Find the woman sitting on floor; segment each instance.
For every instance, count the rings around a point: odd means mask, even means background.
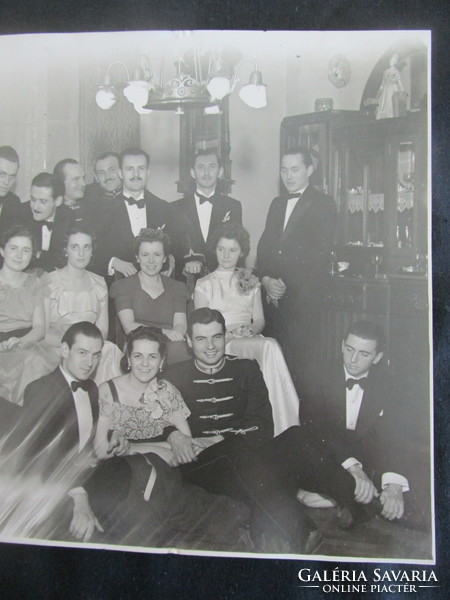
[[[108,432],[113,430],[122,432],[130,444],[128,454],[152,452],[159,454],[168,464],[173,464],[173,458],[169,443],[164,441],[163,432],[166,427],[176,428],[187,436],[192,436],[186,419],[191,414],[179,392],[171,383],[159,377],[167,350],[167,338],[155,328],[140,326],[131,332],[127,337],[125,352],[122,362],[125,374],[103,383],[99,389],[100,414],[95,441],[96,452],[99,458],[108,458]]]
[[[275,339],[261,336],[265,323],[259,282],[250,269],[238,268],[238,264],[244,261],[250,250],[250,240],[248,232],[238,224],[224,224],[213,233],[211,244],[215,249],[218,265],[216,270],[197,281],[194,293],[194,302],[195,308],[207,307],[219,310],[224,316],[227,330],[226,337],[227,342],[226,351],[242,358],[253,358],[258,361],[268,389],[273,414],[275,435],[294,425],[299,425],[299,401],[279,344]]]

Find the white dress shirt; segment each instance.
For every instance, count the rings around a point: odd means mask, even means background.
[[[130,205],[127,201],[125,203],[131,228],[134,237],[136,237],[140,234],[141,230],[147,228],[147,217],[146,206],[140,208],[135,204]],[[114,269],[112,264],[115,258],[114,256],[109,260],[107,273],[111,276],[114,275]],[[134,198],[127,192],[123,191],[122,194],[125,198]],[[143,190],[136,200],[140,200],[144,199],[144,192]]]
[[[356,383],[351,390],[346,388],[346,428],[355,431],[362,402],[364,391],[362,387]],[[409,485],[407,479],[401,475],[390,472],[382,474],[382,486],[383,490],[389,483],[396,483],[402,486],[404,491],[409,491]],[[362,464],[355,457],[350,457],[342,463],[343,468],[348,469],[353,466],[358,465],[362,468]],[[351,377],[344,367],[346,382],[349,378],[354,379],[362,379],[366,378],[367,374],[360,377]],[[383,411],[382,409],[379,416],[383,416]]]
[[[76,410],[79,433],[79,452],[83,449],[91,435],[93,427],[93,418],[90,400],[87,392],[81,388],[78,388],[75,392],[71,390],[72,395],[74,399],[75,410]],[[71,386],[72,381],[78,381],[74,378],[61,367],[60,369],[69,386]]]
[[[295,197],[288,199],[286,207],[285,217],[284,220],[283,231],[284,231],[286,227],[290,217],[300,197],[304,192],[308,186],[306,186],[306,187],[294,193],[298,193],[298,197]]]
[[[50,247],[52,232],[47,226],[44,222],[41,228],[41,250],[44,251],[48,251]],[[50,218],[46,220],[46,221],[54,223],[55,215],[52,215],[54,216]]]
[[[147,222],[146,207],[140,208],[135,204],[129,205],[128,202],[125,203],[132,231],[132,232],[135,237],[138,236],[141,230],[147,228]],[[142,191],[138,198],[134,198],[137,200],[144,200],[144,191]],[[122,195],[126,198],[133,198],[131,195],[124,191]]]
[[[199,220],[200,226],[204,240],[206,241],[208,236],[211,218],[212,210],[213,206],[212,206],[211,202],[204,202],[200,205],[200,199],[196,192],[194,195],[197,212]],[[214,195],[215,191],[208,196],[201,194],[206,197],[210,198]]]

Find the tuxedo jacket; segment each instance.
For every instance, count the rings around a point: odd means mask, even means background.
[[[24,210],[24,204],[22,204],[18,196],[11,192],[8,192],[2,199],[0,196],[0,203],[2,206],[0,213],[0,235],[15,225],[23,223],[25,217]]]
[[[111,258],[116,257],[124,261],[135,262],[135,241],[128,215],[125,197],[121,194],[111,200],[108,213],[105,217],[105,227],[103,232],[99,232],[98,247],[96,263],[103,274],[107,274],[108,265]],[[169,236],[171,243],[171,252],[174,256],[176,261],[181,261],[188,248],[186,233],[182,220],[176,210],[167,202],[158,198],[147,190],[144,190],[144,194],[147,222],[147,228],[157,229],[162,228]]]
[[[287,198],[282,196],[274,199],[269,209],[265,229],[257,247],[257,270],[260,277],[268,276],[282,279],[287,286],[287,291],[282,301],[289,300],[292,305],[307,301],[314,303],[324,283],[330,266],[330,252],[334,244],[337,213],[333,199],[309,185],[297,203],[283,232],[283,228],[287,202]]]
[[[406,448],[408,441],[402,420],[401,391],[387,372],[380,365],[373,365],[368,374],[355,430],[346,429],[346,394],[345,373],[342,362],[331,365],[326,369],[314,392],[302,400],[301,423],[308,427],[316,442],[322,446],[323,451],[341,464],[351,456],[361,462],[366,472],[374,471],[379,473],[396,472],[407,477],[410,470],[408,459],[411,455]]]
[[[55,371],[32,382],[26,388],[24,394],[24,402],[21,419],[14,437],[14,446],[19,449],[18,455],[23,464],[25,469],[35,466],[39,473],[45,478],[55,475],[64,478],[68,484],[68,489],[83,484],[86,473],[73,469],[73,457],[78,457],[79,437],[78,420],[73,395],[70,387],[59,367]],[[98,398],[98,391],[95,383],[91,382],[91,388],[89,394],[93,420],[91,435],[83,450],[89,452],[92,448],[92,443],[99,415]]]
[[[41,222],[34,220],[29,202],[24,209],[25,218],[24,221],[26,225],[30,230],[35,238],[37,251],[37,257],[31,262],[31,267],[36,268],[40,268],[47,272],[51,272],[57,268],[62,268],[67,262],[64,252],[68,230],[75,224],[75,216],[73,211],[64,205],[57,207],[48,251],[42,251],[42,226]]]
[[[208,246],[212,233],[223,224],[228,222],[242,225],[242,207],[240,202],[232,198],[216,193],[214,199],[207,239],[205,240],[202,233],[198,216],[194,194],[190,194],[173,203],[174,207],[184,215],[188,237],[189,249],[194,254],[204,255],[206,265],[210,271],[214,270],[217,266],[217,262],[215,252],[211,252]]]

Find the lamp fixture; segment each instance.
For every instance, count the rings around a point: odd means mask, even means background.
[[[253,108],[262,108],[267,106],[267,98],[266,87],[262,80],[262,75],[258,68],[256,61],[250,58],[243,58],[237,65],[231,78],[227,77],[221,66],[208,80],[207,88],[213,98],[217,100],[221,100],[227,95],[233,92],[238,82],[237,75],[242,65],[246,62],[252,62],[254,66],[254,70],[250,76],[249,83],[243,86],[239,92],[239,96],[244,103]]]
[[[205,108],[205,114],[221,114],[220,102],[228,95],[232,93],[239,81],[237,77],[241,67],[246,62],[251,62],[254,66],[248,84],[242,86],[238,94],[246,105],[253,108],[262,108],[267,106],[266,86],[262,83],[262,75],[258,69],[256,61],[251,58],[245,58],[239,61],[235,68],[224,60],[220,54],[212,53],[209,59],[209,64],[203,65],[203,69],[209,72],[205,78],[202,72],[202,64],[197,48],[194,46],[189,62],[180,54],[176,54],[176,75],[165,81],[164,57],[161,63],[159,82],[155,81],[150,61],[145,54],[139,57],[131,79],[126,64],[120,62],[111,64],[108,68],[103,84],[97,87],[96,103],[103,110],[110,110],[117,102],[118,88],[122,88],[124,95],[140,115],[147,114],[154,110],[173,111],[177,114],[184,114],[185,109]],[[115,65],[122,65],[126,72],[126,83],[113,83],[112,70]]]

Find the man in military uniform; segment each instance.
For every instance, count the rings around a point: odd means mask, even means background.
[[[275,470],[267,468],[265,461],[260,459],[258,449],[273,438],[273,420],[267,389],[256,361],[225,355],[225,320],[219,311],[206,308],[194,310],[188,320],[187,340],[194,353],[194,359],[169,367],[164,374],[180,391],[191,413],[188,421],[193,437],[186,436],[173,428],[167,428],[169,442],[185,481],[196,484],[216,494],[224,494],[245,502],[252,510],[250,530],[257,552],[312,553],[320,544],[320,535],[315,525],[306,515],[303,508],[279,480]]]

